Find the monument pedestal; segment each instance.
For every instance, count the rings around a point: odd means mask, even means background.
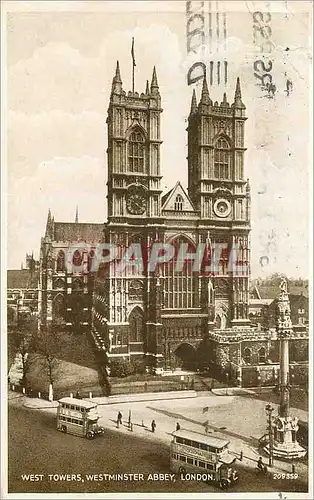
[[[273,436],[274,436],[272,448],[273,456],[285,460],[294,460],[303,458],[306,454],[306,450],[298,443],[296,439],[298,427],[298,419],[290,416],[284,417],[277,416],[273,423]],[[267,454],[270,455],[270,443],[268,442],[264,449]]]

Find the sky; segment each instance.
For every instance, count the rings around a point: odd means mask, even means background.
[[[291,277],[308,277],[310,154],[310,82],[311,61],[309,3],[302,2],[255,2],[219,2],[216,13],[216,2],[204,2],[205,44],[197,53],[187,53],[185,2],[49,2],[45,4],[38,2],[6,2],[6,16],[2,16],[5,30],[5,64],[2,75],[5,79],[5,191],[7,206],[7,268],[20,268],[26,253],[32,251],[37,258],[49,208],[57,221],[74,221],[77,205],[80,222],[104,222],[106,218],[106,185],[107,163],[105,151],[107,146],[106,117],[110,90],[117,60],[119,60],[124,90],[131,90],[131,40],[135,38],[135,90],[142,93],[156,66],[163,108],[161,130],[163,142],[161,152],[162,185],[165,190],[170,188],[179,180],[187,186],[187,143],[186,124],[193,87],[200,98],[200,82],[189,86],[187,82],[187,71],[194,62],[201,60],[209,67],[209,61],[228,60],[228,84],[210,86],[211,99],[221,101],[226,90],[229,103],[233,102],[236,79],[239,75],[247,114],[245,138],[245,176],[250,179],[252,202],[251,262],[253,278],[281,271]],[[259,60],[272,65],[271,74],[277,89],[274,99],[269,99],[257,84],[259,80],[254,74],[254,63]],[[262,27],[269,26],[269,53],[261,54],[262,35],[256,36],[256,10],[264,11]],[[213,35],[209,37],[209,4],[211,4]],[[285,91],[287,78],[292,81],[293,89],[289,96]],[[222,35],[224,17],[226,21],[226,39]]]

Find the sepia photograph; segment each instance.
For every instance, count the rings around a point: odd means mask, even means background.
[[[1,139],[2,343],[1,498],[156,498],[251,498],[312,499],[312,417],[312,212],[312,98],[312,2],[306,1],[21,1],[1,1],[1,70],[2,134]]]

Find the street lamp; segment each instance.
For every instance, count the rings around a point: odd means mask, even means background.
[[[269,403],[265,408],[268,418],[268,423],[269,443],[269,466],[272,467],[273,465],[273,435],[272,418],[272,414],[274,410],[274,409]]]

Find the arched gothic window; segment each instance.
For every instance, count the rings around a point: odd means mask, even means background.
[[[66,310],[65,305],[65,299],[63,295],[62,294],[58,294],[53,300],[53,313],[54,321],[58,322],[65,319],[65,314]]]
[[[162,277],[161,280],[163,290],[163,304],[165,309],[179,309],[184,310],[198,307],[198,294],[196,293],[197,281],[198,279],[193,271],[194,260],[186,258],[186,255],[196,252],[195,246],[190,241],[183,237],[179,237],[171,241],[171,243],[175,250],[175,256],[170,262],[166,262],[158,268]],[[186,251],[181,251],[185,248]]]
[[[141,310],[137,307],[131,312],[131,313],[129,317],[129,341],[132,342],[143,342],[144,338],[143,333],[144,335],[144,327],[143,314]]]
[[[231,154],[230,147],[226,139],[220,137],[216,142],[215,146],[214,159],[214,172],[215,178],[220,179],[227,180],[231,178]]]
[[[179,194],[178,194],[175,199],[175,202],[174,207],[176,211],[182,211],[183,209],[183,197]]]
[[[258,354],[259,363],[263,363],[263,365],[266,361],[266,352],[265,347],[264,349],[263,347],[259,349]]]
[[[243,352],[243,358],[246,364],[250,364],[251,362],[251,349],[249,348],[245,348]]]
[[[131,133],[129,138],[128,147],[128,167],[130,172],[144,173],[144,159],[145,147],[144,138],[141,132],[136,130]]]
[[[83,254],[77,249],[74,253],[72,259],[74,267],[75,266],[81,266],[83,259]]]
[[[65,269],[65,255],[63,251],[61,250],[60,250],[57,257],[57,272],[66,270]]]

